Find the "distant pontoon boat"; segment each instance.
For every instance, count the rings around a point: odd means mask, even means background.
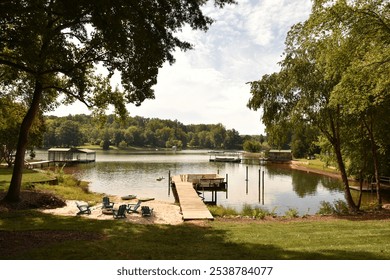
[[[210,156],[209,161],[212,162],[225,162],[240,163],[241,161],[241,153],[237,152],[233,152],[215,151],[210,151]]]

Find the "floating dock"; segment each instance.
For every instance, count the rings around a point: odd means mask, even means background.
[[[380,179],[380,190],[383,191],[390,191],[390,177],[388,176],[381,176]],[[361,190],[364,192],[376,192],[376,185],[378,185],[374,182],[369,183],[365,182],[363,185]],[[355,186],[353,185],[349,188],[358,191],[360,191],[360,186]]]
[[[224,178],[216,174],[188,174],[184,175],[177,175],[172,177],[171,185],[175,196],[175,198],[180,205],[181,211],[183,216],[183,220],[213,220],[214,218],[208,209],[202,198],[198,193],[197,188],[202,187],[203,189],[210,188],[210,191],[216,191],[215,187],[216,188],[220,188],[223,183]]]

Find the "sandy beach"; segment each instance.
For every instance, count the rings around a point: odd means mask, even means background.
[[[145,202],[142,202],[141,206],[148,206],[153,209],[153,215],[150,217],[143,217],[140,210],[138,213],[126,214],[126,221],[134,223],[145,224],[163,224],[176,225],[183,222],[179,206],[172,203],[162,201],[153,200]],[[87,202],[72,200],[66,200],[66,206],[61,208],[49,209],[42,210],[42,212],[56,215],[73,216],[77,216],[78,210],[76,203],[85,204]],[[102,204],[98,204],[91,207],[91,215],[86,215],[84,214],[79,216],[91,219],[108,220],[114,220],[113,215],[109,214],[109,215],[102,213]],[[122,204],[126,204],[130,203],[135,204],[138,200],[123,200],[119,197],[110,197],[110,199],[114,204],[114,209],[116,209]]]

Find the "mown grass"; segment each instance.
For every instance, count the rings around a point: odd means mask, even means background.
[[[35,231],[40,230],[56,232],[60,231],[95,232],[105,236],[99,239],[55,242],[48,240],[47,244],[32,248],[27,247],[8,256],[0,255],[0,259],[140,259],[144,260],[155,259],[310,259],[390,259],[390,221],[356,221],[342,220],[320,221],[262,222],[215,221],[199,226],[190,223],[176,226],[164,225],[141,225],[119,220],[94,220],[81,217],[63,217],[45,214],[34,211],[22,211],[0,214],[0,227],[2,231]]]
[[[28,169],[23,170],[22,183],[22,189],[31,189],[31,185],[34,185],[33,189],[39,191],[46,191],[51,192],[66,200],[70,199],[86,201],[92,205],[101,201],[103,194],[93,193],[89,191],[87,182],[80,181],[74,178],[73,176],[64,174],[60,169],[55,172],[48,171],[46,172],[39,172]],[[11,179],[12,173],[12,169],[8,168],[0,168],[0,191],[5,191],[8,189]],[[39,182],[45,182],[55,178],[58,180],[59,184],[57,185],[42,184]]]
[[[326,165],[324,162],[319,159],[310,159],[312,160],[304,159],[297,159],[295,160],[301,163],[308,167],[308,168],[317,170],[324,171],[337,174],[339,173],[337,169],[327,166]]]
[[[40,182],[44,182],[50,180],[54,178],[53,174],[37,172],[33,170],[29,169],[25,169],[23,172],[22,183],[23,187],[28,186],[34,183]],[[11,180],[12,174],[12,168],[10,168],[0,167],[0,190],[2,190],[7,189]]]
[[[187,223],[180,225],[136,224],[122,220],[96,220],[83,217],[68,217],[45,214],[36,210],[0,211],[0,259],[32,259],[49,260],[86,259],[90,260],[109,259],[139,259],[143,260],[156,259],[275,259],[279,260],[286,259],[390,259],[390,219],[360,221],[349,219],[350,215],[332,219],[318,220],[291,217],[274,221],[262,220],[262,209],[244,207],[243,214],[246,210],[250,216],[259,212],[257,219],[239,218],[229,219],[225,218],[199,224]],[[60,186],[36,185],[37,190],[49,190],[66,199],[78,199],[93,202],[101,201],[102,194],[90,193],[76,180],[63,177]],[[50,238],[51,233],[56,236],[69,233],[86,237],[92,233],[91,237],[78,239],[70,238]],[[219,216],[236,215],[233,209],[217,209],[213,211],[222,211]],[[5,234],[14,238],[4,239]],[[27,237],[17,239],[22,235]]]

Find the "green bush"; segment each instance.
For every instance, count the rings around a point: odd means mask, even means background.
[[[266,216],[270,216],[271,215],[269,211],[266,209],[264,209],[260,207],[255,207],[253,210],[253,217],[261,219],[264,219]]]
[[[285,216],[289,218],[295,218],[299,217],[299,213],[297,209],[295,208],[290,208],[285,212]]]
[[[319,210],[317,213],[317,214],[322,215],[331,215],[335,214],[340,215],[344,215],[349,214],[349,210],[348,206],[346,202],[340,199],[339,200],[335,200],[333,203],[333,205],[329,202],[321,201],[320,205],[321,205]]]
[[[339,200],[334,201],[334,205],[335,213],[340,215],[344,215],[349,214],[349,209],[347,203],[344,201],[339,199]]]
[[[330,202],[322,201],[320,203],[320,207],[317,213],[319,215],[331,215],[335,212],[334,208]]]
[[[234,216],[238,215],[237,211],[233,208],[229,207],[219,206],[214,205],[212,206],[208,206],[208,208],[211,213],[214,217],[219,217]]]

